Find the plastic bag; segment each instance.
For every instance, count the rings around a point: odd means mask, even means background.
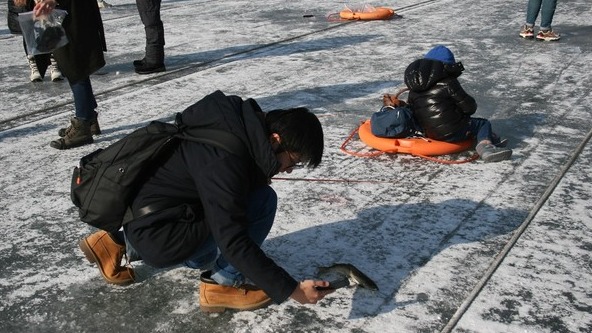
[[[34,17],[33,11],[18,14],[18,18],[25,41],[27,51],[29,55],[35,55],[54,52],[52,51],[63,46],[68,43],[68,39],[63,28],[62,23],[67,13],[65,10],[55,9],[52,12],[45,16]]]

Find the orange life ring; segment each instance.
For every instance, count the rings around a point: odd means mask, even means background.
[[[340,18],[348,20],[386,20],[391,18],[395,15],[395,11],[392,9],[384,7],[375,7],[374,10],[366,12],[358,11],[353,11],[350,9],[345,9],[340,12]]]
[[[359,128],[358,134],[362,142],[375,149],[388,153],[403,153],[415,155],[432,156],[443,155],[457,153],[470,149],[473,144],[473,140],[469,139],[464,141],[451,143],[424,138],[406,138],[402,139],[390,138],[384,138],[373,135],[371,131],[370,120],[366,120]]]

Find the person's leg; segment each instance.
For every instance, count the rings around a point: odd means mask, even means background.
[[[475,135],[477,140],[476,151],[485,162],[495,162],[510,159],[512,154],[512,150],[501,146],[495,146],[501,142],[498,136],[493,134],[491,124],[487,119],[479,118],[471,118],[471,122],[470,124],[471,130]]]
[[[470,130],[475,137],[478,143],[485,142],[485,141],[490,145],[493,141],[493,134],[491,124],[487,119],[479,118],[471,118],[470,123]]]
[[[248,199],[247,206],[247,218],[249,222],[248,232],[250,237],[256,244],[261,245],[269,233],[273,224],[277,207],[277,196],[274,190],[269,186],[264,186],[252,192]],[[210,277],[220,285],[229,285],[238,286],[245,283],[245,277],[232,266],[221,256],[215,261],[215,267]]]
[[[80,119],[85,120],[90,120],[95,118],[94,110],[96,109],[97,105],[89,77],[79,81],[70,82],[70,86],[73,94],[75,107],[75,116]]]
[[[541,20],[540,29],[544,31],[546,31],[551,30],[552,26],[552,22],[556,6],[557,1],[555,0],[544,0],[542,1],[541,12]]]
[[[98,114],[95,110],[97,105],[89,76],[87,78],[80,81],[72,82],[69,83],[73,94],[75,107],[75,117],[81,120],[88,121],[90,126],[90,131],[92,135],[98,135],[102,133],[98,121]],[[58,135],[65,138],[72,129],[72,125],[66,128],[62,128],[58,131]]]
[[[64,78],[55,58],[54,58],[53,54],[54,53],[50,54],[50,63],[49,67],[50,75],[51,80],[54,82],[62,81]]]
[[[541,6],[542,0],[529,0],[527,6],[526,21],[526,25],[533,27],[538,16]]]
[[[163,23],[160,16],[161,0],[136,0],[137,8],[142,22],[145,28],[146,39],[145,54],[143,61],[138,62],[134,62],[135,68],[141,67],[156,66],[164,70],[164,46],[165,44]]]
[[[194,269],[198,269],[207,270],[212,269],[215,261],[218,255],[218,249],[216,244],[212,236],[210,235],[202,246],[189,259],[185,261],[185,265],[190,268]]]
[[[29,55],[27,49],[27,48],[24,36],[23,39],[23,45],[28,64],[29,64],[30,72],[30,76],[29,78],[31,82],[41,82],[43,79],[40,72],[35,58],[33,55]]]
[[[75,117],[71,119],[71,125],[63,131],[64,136],[51,142],[50,146],[57,149],[67,149],[87,144],[92,143],[93,139],[90,126],[94,118],[96,123],[96,114],[95,109],[97,105],[92,88],[89,77],[79,81],[69,82],[73,94],[75,107]],[[59,134],[62,132],[60,129]]]

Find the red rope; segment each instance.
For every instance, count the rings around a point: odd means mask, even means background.
[[[377,151],[373,152],[363,153],[351,151],[346,148],[347,145],[353,138],[358,132],[360,127],[363,123],[362,121],[349,135],[343,143],[340,148],[341,151],[347,154],[358,157],[371,157],[378,156],[386,153],[382,151]]]
[[[395,181],[391,181],[369,180],[358,180],[350,179],[328,178],[295,178],[273,177],[272,180],[293,181],[298,181],[321,182],[330,182],[353,183],[369,183],[373,184],[392,183],[396,183]]]

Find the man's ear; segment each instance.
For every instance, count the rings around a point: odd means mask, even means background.
[[[272,133],[269,138],[271,144],[274,151],[278,149],[281,143],[281,139],[280,135],[276,133]]]

